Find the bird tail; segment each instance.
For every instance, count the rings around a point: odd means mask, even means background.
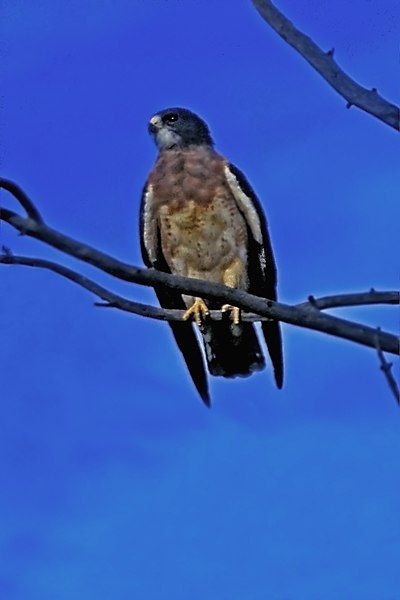
[[[262,370],[265,365],[265,360],[257,336],[254,326],[250,323],[243,323],[239,325],[235,325],[230,322],[219,321],[207,324],[202,331],[208,368],[211,375],[219,376],[230,378],[241,376],[243,377],[251,375],[253,372]]]

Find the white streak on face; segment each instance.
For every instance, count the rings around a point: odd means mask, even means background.
[[[144,245],[150,261],[154,264],[157,259],[157,243],[158,239],[157,232],[157,220],[155,217],[153,207],[153,189],[151,185],[149,185],[144,199],[143,212],[143,237]]]
[[[263,244],[262,230],[260,220],[256,209],[251,199],[242,190],[235,175],[229,169],[228,165],[225,165],[224,169],[226,178],[232,193],[237,203],[240,210],[244,215],[247,223],[255,239],[259,244]],[[265,263],[265,256],[264,261]]]

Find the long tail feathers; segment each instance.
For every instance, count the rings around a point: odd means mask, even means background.
[[[265,361],[257,336],[254,326],[250,323],[245,323],[235,327],[231,322],[222,322],[208,323],[202,330],[207,363],[210,374],[229,378],[239,376],[245,377],[251,375],[252,373],[263,369],[265,365]]]

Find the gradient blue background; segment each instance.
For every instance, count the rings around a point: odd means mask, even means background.
[[[0,600],[134,599],[291,600],[392,600],[400,599],[399,413],[371,349],[285,325],[286,384],[283,392],[276,391],[269,370],[244,381],[212,381],[214,408],[209,412],[198,400],[165,324],[93,307],[94,297],[49,273],[5,266],[0,269],[1,366],[0,475]],[[310,295],[397,287],[398,218],[398,138],[393,130],[363,112],[344,109],[344,103],[310,67],[266,26],[249,2],[205,1],[8,1],[2,2],[2,174],[19,182],[34,198],[49,224],[129,262],[140,264],[137,224],[140,190],[156,154],[146,129],[149,116],[161,108],[180,104],[200,113],[210,125],[219,150],[244,170],[263,201],[268,217],[279,267],[281,300],[298,302]],[[391,100],[398,98],[398,48],[400,9],[397,0],[336,2],[282,0],[278,5],[325,49],[335,46],[337,61],[363,84],[376,87]],[[1,225],[0,240],[16,253],[57,258],[132,298],[154,302],[152,291],[117,282]],[[335,313],[393,330],[398,329],[395,307],[346,309]],[[1,202],[14,209],[14,201],[2,192]]]

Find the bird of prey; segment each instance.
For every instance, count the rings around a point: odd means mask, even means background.
[[[150,119],[149,130],[159,150],[158,157],[143,189],[140,214],[140,233],[142,254],[145,265],[169,273],[219,283],[276,301],[276,268],[266,221],[261,205],[242,172],[216,151],[207,124],[198,116],[185,108],[169,108],[159,112]],[[170,323],[173,334],[198,392],[205,403],[210,404],[205,362],[211,375],[226,377],[247,376],[264,368],[265,360],[253,323],[241,322],[239,308],[226,304],[222,306],[214,301],[191,297],[162,287],[155,290],[162,308],[185,309],[184,321]],[[281,389],[283,382],[283,360],[280,327],[278,321],[266,321],[261,326],[273,367],[277,387]],[[221,309],[225,314],[225,319],[212,321],[208,316],[211,309]],[[192,323],[192,319],[199,327],[204,347],[204,358]]]

